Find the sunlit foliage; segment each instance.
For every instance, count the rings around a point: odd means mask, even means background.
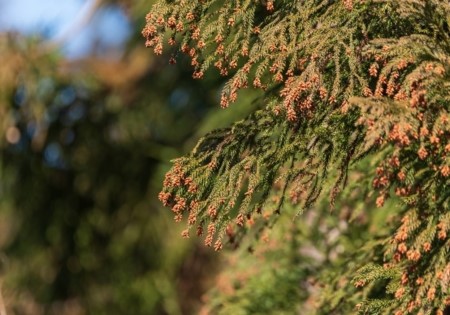
[[[263,233],[265,225],[271,227],[288,204],[295,204],[296,213],[307,211],[328,194],[331,208],[352,179],[350,167],[365,158],[379,161],[366,172],[372,183],[371,191],[377,194],[375,205],[382,208],[390,197],[400,201],[402,206],[390,209],[393,224],[385,235],[373,232],[372,238],[378,240],[378,247],[364,247],[356,263],[360,268],[357,274],[348,274],[346,279],[367,296],[356,303],[351,297],[354,291],[348,291],[347,301],[362,314],[442,314],[449,301],[450,270],[447,233],[450,228],[450,121],[450,6],[447,1],[432,0],[378,1],[247,1],[159,1],[149,13],[143,33],[147,45],[158,55],[168,50],[174,54],[169,62],[175,63],[179,52],[190,56],[194,79],[206,77],[215,69],[228,80],[223,88],[220,105],[225,108],[237,100],[242,90],[251,87],[265,91],[265,99],[251,115],[228,128],[214,131],[204,137],[189,155],[175,160],[173,169],[167,173],[160,199],[164,205],[171,207],[177,221],[187,216],[188,226],[182,236],[206,234],[205,244],[219,250],[226,244],[239,244],[242,235],[249,229],[247,223],[262,222],[257,233]],[[327,301],[332,291],[324,290],[320,300]],[[349,245],[346,249],[350,256],[359,250]],[[370,254],[381,250],[382,255]],[[334,311],[339,312],[342,302]]]

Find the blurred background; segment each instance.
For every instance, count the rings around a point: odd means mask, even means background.
[[[146,50],[140,33],[153,0],[40,0],[0,0],[0,275],[2,297],[8,315],[15,314],[194,314],[199,307],[202,295],[211,286],[212,276],[220,267],[219,256],[190,239],[179,237],[184,224],[175,224],[170,210],[162,208],[156,198],[165,172],[170,166],[170,160],[188,152],[198,138],[210,129],[226,125],[245,114],[246,107],[237,105],[230,111],[218,111],[218,89],[222,84],[219,78],[212,76],[200,81],[191,80],[192,70],[187,61],[180,60],[176,66],[168,66],[169,56],[155,57],[150,50]]]

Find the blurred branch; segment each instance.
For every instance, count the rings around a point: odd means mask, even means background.
[[[67,41],[82,30],[92,19],[98,9],[102,4],[103,0],[93,0],[87,2],[84,7],[80,12],[81,13],[75,21],[64,31],[46,45],[49,48],[55,48],[55,46],[59,46],[63,43]]]
[[[1,282],[0,283],[0,315],[7,315],[5,306],[4,301],[2,295],[2,291],[1,293],[2,289]]]

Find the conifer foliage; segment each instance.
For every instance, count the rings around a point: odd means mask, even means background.
[[[265,99],[254,113],[229,128],[214,131],[202,138],[189,155],[175,160],[173,168],[167,173],[159,200],[171,208],[178,222],[187,215],[188,226],[182,236],[206,233],[205,244],[219,250],[227,243],[237,246],[248,230],[259,233],[273,226],[287,204],[294,205],[298,214],[309,209],[328,192],[332,209],[347,183],[351,166],[367,157],[380,162],[364,175],[372,176],[372,189],[377,195],[375,205],[381,209],[389,197],[401,201],[401,207],[394,208],[392,229],[358,261],[359,271],[351,279],[358,292],[372,292],[375,286],[384,294],[364,294],[355,309],[364,314],[443,314],[450,302],[450,260],[448,254],[450,222],[450,3],[445,0],[279,0],[275,1],[235,0],[158,1],[147,15],[147,23],[142,32],[148,46],[158,55],[167,50],[172,54],[169,63],[175,63],[179,54],[187,54],[193,67],[193,79],[199,79],[216,70],[226,79],[219,104],[225,108],[237,100],[240,90],[250,88],[264,90]],[[381,247],[382,255],[374,254]]]

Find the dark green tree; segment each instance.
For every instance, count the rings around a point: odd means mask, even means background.
[[[187,228],[181,235],[205,234],[205,244],[219,250],[226,244],[237,248],[250,240],[244,234],[252,234],[259,240],[270,242],[269,233],[273,233],[275,244],[268,246],[252,240],[250,248],[261,246],[259,266],[253,270],[248,268],[255,257],[241,251],[230,270],[245,270],[246,275],[231,281],[220,294],[213,294],[208,309],[213,314],[319,313],[324,314],[443,314],[448,311],[450,275],[448,231],[450,227],[450,3],[442,0],[348,0],[264,1],[183,0],[179,1],[158,1],[147,15],[147,23],[142,32],[148,46],[158,55],[168,51],[173,54],[170,61],[174,63],[180,53],[188,55],[194,68],[193,79],[208,78],[216,71],[227,79],[222,90],[220,104],[223,108],[250,105],[242,104],[231,106],[249,86],[261,90],[264,96],[251,103],[254,109],[248,116],[229,127],[212,131],[202,138],[189,155],[174,160],[174,166],[166,175],[159,199],[174,212],[177,222],[187,216]],[[301,214],[292,224],[284,220]]]

